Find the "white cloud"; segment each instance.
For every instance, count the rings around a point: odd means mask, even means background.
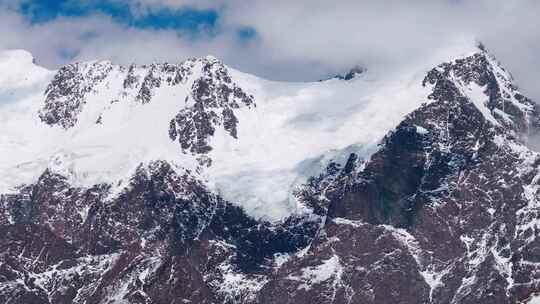
[[[211,34],[202,32],[195,41],[172,30],[133,29],[116,23],[108,17],[99,15],[81,18],[65,18],[38,25],[30,25],[12,11],[0,12],[0,48],[25,48],[34,53],[38,60],[49,67],[64,63],[71,59],[63,57],[62,53],[74,53],[76,60],[103,58],[119,62],[147,62],[155,60],[178,61],[186,57],[213,54],[239,69],[273,79],[314,79],[343,70],[357,63],[363,64],[372,69],[384,69],[420,61],[435,49],[453,44],[464,37],[475,37],[483,42],[512,72],[526,93],[540,101],[540,89],[535,80],[539,78],[540,54],[540,2],[533,0],[514,1],[494,0],[465,1],[461,0],[377,1],[276,1],[143,0],[128,1],[134,13],[140,15],[163,8],[177,9],[187,7],[198,9],[214,9],[218,11],[217,29]],[[254,28],[257,34],[254,40],[246,43],[239,40],[235,33],[237,29],[245,26]]]
[[[535,84],[540,72],[535,67],[540,67],[540,34],[540,1],[524,1],[485,0],[477,1],[394,1],[285,1],[237,1],[224,10],[224,22],[230,25],[247,25],[255,28],[260,38],[260,46],[269,60],[276,61],[304,62],[305,66],[312,62],[320,62],[329,68],[344,69],[357,61],[376,68],[421,60],[434,49],[451,44],[463,37],[473,37],[484,42],[514,74],[527,92],[540,99],[540,86]],[[308,69],[300,69],[300,74],[305,70],[309,73]]]
[[[166,61],[179,61],[191,56],[202,56],[217,50],[221,54],[227,54],[228,45],[235,45],[229,40],[234,38],[225,33],[211,39],[204,33],[197,39],[185,38],[181,33],[171,30],[135,29],[114,22],[110,17],[103,15],[95,15],[87,17],[67,18],[59,18],[49,22],[36,24],[31,24],[25,21],[20,15],[8,11],[0,12],[0,48],[22,48],[31,51],[40,63],[48,67],[54,67],[72,60],[109,59],[120,63]],[[66,55],[74,55],[74,58],[70,58]]]
[[[227,1],[221,0],[131,0],[127,2],[130,7],[135,13],[144,14],[156,10],[165,8],[172,9],[179,9],[188,7],[190,8],[202,10],[211,9],[218,9],[222,7]],[[127,0],[112,0],[114,1],[125,2]]]

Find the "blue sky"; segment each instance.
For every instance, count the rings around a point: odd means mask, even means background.
[[[157,5],[153,6],[147,5],[145,1],[133,0],[8,0],[8,10],[16,14],[29,26],[34,28],[43,27],[66,20],[83,20],[92,18],[97,16],[105,18],[117,26],[138,31],[151,31],[155,34],[166,32],[175,32],[184,42],[192,42],[200,40],[208,41],[222,35],[225,30],[220,22],[220,12],[221,6],[201,6],[196,3],[177,6]],[[226,29],[227,34],[233,43],[244,46],[257,37],[255,29],[248,26],[238,25]],[[77,60],[82,51],[79,46],[75,47],[68,44],[64,47],[59,47],[55,52],[59,60]],[[103,30],[94,30],[88,25],[78,37],[81,43],[91,43],[102,34]],[[0,8],[3,0],[0,0]]]
[[[130,0],[84,0],[80,1],[72,0],[22,0],[15,2],[11,9],[17,11],[29,24],[45,24],[59,18],[81,18],[98,14],[108,16],[117,23],[128,27],[137,29],[170,30],[181,32],[186,38],[196,39],[202,36],[214,36],[219,34],[218,22],[220,11],[216,8],[199,8],[187,5],[182,7],[174,8],[163,6],[144,10],[144,13],[137,13],[136,9],[128,4]],[[240,43],[245,43],[257,36],[254,28],[247,26],[239,26],[234,32]],[[140,6],[135,3],[135,7]]]
[[[26,0],[16,4],[15,9],[31,23],[41,23],[48,22],[60,17],[81,17],[96,14],[102,14],[110,16],[119,23],[138,28],[167,29],[171,29],[196,32],[201,29],[210,30],[215,29],[218,12],[212,9],[197,9],[186,7],[175,9],[161,8],[156,10],[152,10],[143,15],[136,15],[125,2],[116,0],[75,1],[71,0]]]

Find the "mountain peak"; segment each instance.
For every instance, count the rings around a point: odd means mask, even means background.
[[[485,119],[495,127],[506,133],[510,132],[512,136],[520,137],[527,133],[529,129],[538,127],[539,108],[534,102],[523,95],[516,86],[510,73],[488,52],[484,46],[480,45],[474,54],[458,58],[441,64],[429,71],[422,85],[431,84],[433,92],[428,97],[433,100],[456,100],[456,96],[462,96],[468,99],[483,115]]]
[[[28,64],[29,63],[35,63],[33,55],[29,52],[25,50],[21,49],[9,49],[7,50],[1,50],[0,53],[0,62],[6,61],[7,60],[11,61],[15,61]]]
[[[203,60],[204,59],[206,61],[213,63],[220,62],[221,64],[221,61],[216,57],[212,55],[206,55],[206,56],[199,58],[199,60]]]
[[[202,98],[202,94],[210,94],[206,85],[201,86],[202,81],[198,78],[212,79],[231,86],[228,91],[214,92],[214,97],[220,94],[237,94],[230,98],[243,98],[245,94],[232,84],[227,67],[216,58],[211,55],[197,59],[189,59],[179,64],[161,63],[156,63],[148,65],[137,65],[133,64],[128,66],[115,65],[108,61],[97,61],[73,63],[60,68],[47,88],[46,93],[45,104],[40,113],[41,120],[50,125],[59,125],[66,129],[73,127],[77,123],[79,114],[83,111],[88,99],[97,94],[105,92],[108,100],[111,104],[125,100],[129,102],[148,103],[152,100],[152,96],[165,87],[178,87],[183,91],[185,86],[198,86],[192,88],[192,94]],[[103,122],[100,114],[95,121]],[[221,87],[214,90],[222,90]]]
[[[353,67],[344,75],[336,75],[335,78],[343,80],[350,80],[356,77],[361,74],[365,73],[367,70],[367,69],[361,66],[357,65]]]
[[[34,58],[32,54],[24,50],[4,50],[0,52],[0,75],[0,94],[16,95],[18,91],[23,88],[27,88],[43,80],[50,75],[51,72],[35,64]]]

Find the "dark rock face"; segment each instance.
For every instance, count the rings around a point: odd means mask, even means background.
[[[220,62],[216,60],[210,60],[203,63],[201,78],[196,79],[191,89],[191,96],[192,100],[187,99],[186,102],[192,104],[179,112],[173,120],[171,120],[169,134],[172,140],[178,140],[183,151],[188,151],[194,154],[203,154],[208,152],[212,149],[208,143],[209,138],[213,135],[217,127],[222,126],[233,138],[237,138],[237,126],[238,120],[233,111],[241,106],[250,107],[255,107],[253,97],[248,95],[232,81],[225,66]]]
[[[120,287],[126,290],[119,298],[135,303],[149,299],[154,303],[170,303],[171,299],[189,299],[196,302],[209,303],[231,297],[252,296],[230,294],[225,290],[220,292],[225,276],[238,276],[247,279],[261,277],[272,264],[274,254],[295,252],[308,245],[321,224],[321,217],[308,218],[292,217],[283,223],[275,224],[257,221],[244,214],[243,210],[224,201],[209,192],[188,171],[178,175],[166,162],[155,162],[146,167],[141,166],[133,177],[130,186],[117,197],[110,200],[106,198],[109,187],[102,184],[90,189],[71,188],[63,177],[46,171],[36,184],[22,189],[20,195],[3,196],[1,202],[7,216],[2,216],[2,257],[7,260],[1,274],[0,299],[14,303],[25,303],[30,295],[25,290],[29,287],[36,303],[70,303],[78,301],[93,303],[100,303],[114,298]],[[62,289],[61,299],[55,294]],[[149,277],[141,280],[143,273]],[[233,291],[239,286],[231,285]]]
[[[367,70],[367,69],[361,66],[354,66],[348,71],[344,74],[338,74],[332,77],[324,79],[320,79],[319,81],[323,81],[332,79],[336,79],[348,81],[353,79],[359,75],[364,74]]]
[[[66,129],[74,126],[77,121],[77,117],[85,103],[86,95],[92,92],[97,85],[106,78],[108,74],[113,68],[111,64],[107,62],[98,62],[94,63],[77,63],[66,65],[59,70],[46,90],[45,106],[40,112],[40,119],[44,122],[51,125],[58,125]]]
[[[366,70],[366,69],[360,66],[356,66],[349,70],[344,76],[340,75],[336,76],[336,78],[344,80],[351,80],[357,76],[365,72]]]
[[[528,254],[537,248],[536,225],[539,211],[535,208],[538,183],[536,165],[540,160],[536,154],[524,151],[515,140],[515,134],[525,126],[519,120],[534,112],[535,105],[524,103],[531,112],[518,115],[515,122],[506,126],[491,124],[459,89],[449,74],[438,74],[434,69],[425,80],[433,85],[432,102],[411,113],[383,142],[381,148],[361,170],[344,170],[345,177],[324,188],[331,189],[325,195],[330,201],[325,226],[314,240],[307,252],[288,261],[258,294],[260,303],[514,303],[525,299],[540,287],[536,277],[540,264]],[[476,62],[483,63],[482,54],[444,65],[445,69],[458,71],[463,82],[476,71]],[[353,154],[348,162],[354,164]]]
[[[299,202],[311,209],[310,214],[294,215],[279,223],[258,221],[246,215],[242,209],[212,193],[191,173],[163,161],[141,164],[128,185],[114,196],[114,185],[96,185],[90,188],[72,187],[64,177],[47,170],[35,184],[24,186],[16,194],[0,195],[0,264],[0,302],[11,303],[368,303],[517,303],[540,291],[540,252],[539,155],[521,145],[521,133],[536,128],[538,113],[536,105],[521,95],[508,79],[504,78],[490,56],[483,51],[475,55],[443,64],[428,73],[423,84],[433,90],[427,102],[409,115],[381,142],[380,149],[367,161],[352,153],[345,164],[330,163],[324,172],[311,178],[294,193]],[[169,135],[187,151],[198,154],[210,151],[207,139],[219,126],[236,138],[238,122],[234,111],[241,106],[255,106],[253,100],[234,84],[218,62],[208,61],[202,77],[193,83],[190,104],[171,121]],[[486,97],[485,109],[479,107],[467,92],[472,85],[479,87]],[[175,67],[158,67],[169,74],[171,83],[182,82],[185,76]],[[123,86],[138,87],[138,77],[130,67]],[[149,92],[158,87],[156,78],[147,75],[143,80]]]

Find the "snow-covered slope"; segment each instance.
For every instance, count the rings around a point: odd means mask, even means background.
[[[123,67],[104,61],[71,64],[57,71],[48,71],[32,63],[32,57],[24,51],[8,51],[0,55],[2,98],[0,105],[0,169],[3,173],[0,179],[0,193],[10,192],[22,184],[32,183],[47,168],[67,176],[73,185],[88,186],[100,183],[116,185],[111,195],[121,191],[139,164],[161,159],[196,172],[216,192],[226,199],[241,206],[255,217],[278,221],[293,212],[306,212],[291,195],[293,188],[310,176],[318,174],[332,158],[338,160],[353,151],[365,159],[370,156],[383,136],[400,122],[404,116],[426,101],[429,90],[422,86],[422,78],[431,67],[458,54],[466,55],[475,52],[475,47],[467,47],[441,52],[422,65],[388,73],[366,72],[348,81],[337,79],[311,83],[286,83],[269,81],[231,69],[212,57],[188,60],[179,64],[162,64]],[[197,109],[197,85],[207,83],[201,80],[218,79],[211,94],[222,94],[220,86],[228,87],[224,99],[238,99],[231,107],[232,121],[237,120],[233,133],[225,127],[211,127],[213,135],[203,136],[204,148],[195,149],[187,143],[183,146],[172,140],[170,132],[172,120],[190,109]],[[212,124],[227,125],[227,118],[220,112],[224,107],[220,104],[210,117]],[[187,115],[188,120],[196,121],[198,117]],[[193,132],[200,135],[205,125]],[[24,94],[15,93],[24,88]]]

